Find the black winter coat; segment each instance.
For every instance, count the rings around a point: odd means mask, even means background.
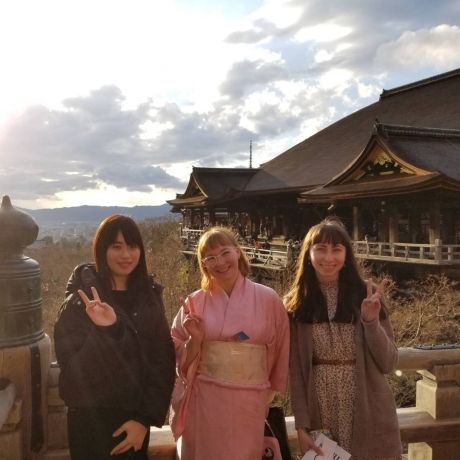
[[[118,408],[130,414],[129,418],[140,422],[147,426],[154,425],[159,427],[163,425],[169,405],[175,377],[175,363],[174,348],[165,316],[160,286],[152,281],[152,293],[137,293],[128,312],[111,302],[110,293],[103,291],[94,264],[83,264],[75,268],[68,282],[65,300],[61,308],[55,325],[54,336],[56,355],[61,370],[59,385],[60,395],[68,407]],[[117,322],[112,326],[105,327],[97,326],[91,321],[78,294],[77,289],[82,289],[92,299],[91,286],[96,287],[101,298],[113,307],[117,315]]]

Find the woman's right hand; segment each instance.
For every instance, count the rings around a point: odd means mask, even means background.
[[[198,344],[201,344],[204,338],[205,333],[205,329],[204,325],[203,320],[199,315],[196,315],[194,305],[191,297],[188,297],[188,305],[185,300],[182,296],[180,300],[182,306],[184,310],[185,316],[183,321],[183,325],[186,330],[190,336],[191,340]]]
[[[297,431],[298,439],[301,455],[304,455],[307,451],[311,449],[315,451],[318,455],[324,455],[323,451],[316,445],[313,439],[307,432],[304,428],[298,428]]]
[[[94,324],[98,326],[110,326],[115,324],[117,318],[116,314],[114,310],[110,305],[106,303],[101,301],[97,291],[95,287],[91,287],[92,292],[94,300],[90,300],[84,291],[80,289],[78,291],[79,294],[86,307],[86,312]]]

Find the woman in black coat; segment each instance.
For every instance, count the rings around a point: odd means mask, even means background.
[[[165,316],[160,287],[147,273],[144,247],[138,227],[131,218],[113,214],[99,225],[93,244],[95,264],[83,264],[75,268],[68,282],[65,301],[60,310],[54,333],[56,355],[61,371],[59,385],[60,394],[68,408],[69,447],[72,460],[84,460],[127,459],[146,460],[150,425],[162,427],[168,409],[175,376],[175,364],[174,349]]]

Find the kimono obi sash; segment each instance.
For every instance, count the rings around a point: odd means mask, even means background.
[[[198,369],[198,372],[214,380],[236,384],[249,385],[256,385],[268,383],[268,364],[267,349],[265,345],[251,344],[237,342],[215,341],[203,342],[201,353],[201,357]]]

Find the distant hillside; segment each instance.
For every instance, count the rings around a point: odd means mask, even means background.
[[[156,206],[136,206],[132,207],[90,206],[66,207],[61,208],[32,210],[24,209],[24,211],[31,215],[37,222],[39,226],[48,225],[76,224],[79,223],[98,224],[104,218],[112,214],[123,214],[131,217],[138,221],[149,218],[155,218],[168,216],[173,217],[174,215],[170,213],[171,206],[167,204]]]

